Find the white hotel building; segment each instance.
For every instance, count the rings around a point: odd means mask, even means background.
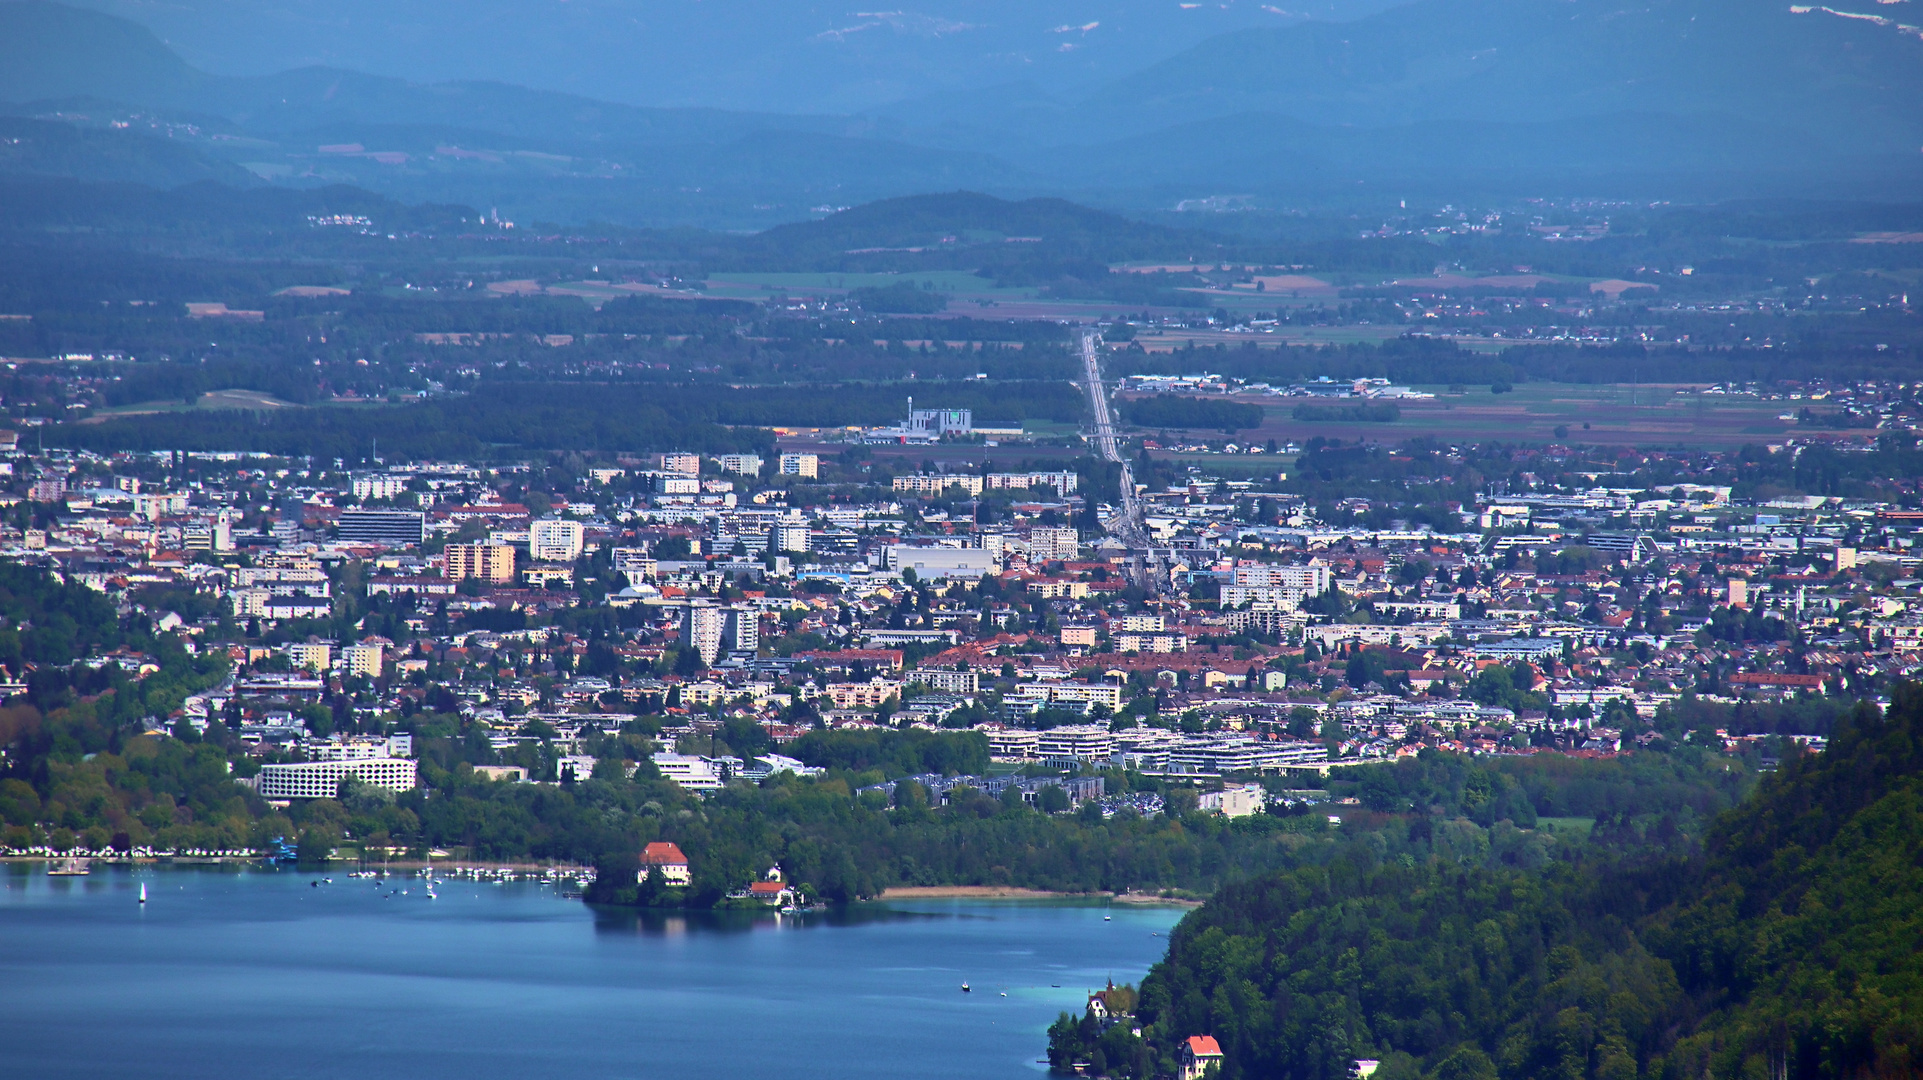
[[[369,785],[396,791],[410,790],[418,785],[416,761],[404,758],[377,757],[346,760],[263,765],[256,781],[256,789],[262,797],[272,799],[313,798],[331,798],[336,797],[342,778],[352,775]]]

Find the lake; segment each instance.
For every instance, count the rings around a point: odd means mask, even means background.
[[[353,879],[336,870],[329,885],[294,869],[97,867],[87,878],[48,878],[41,863],[0,868],[0,1046],[8,1075],[24,1077],[338,1078],[748,1077],[1039,1078],[1048,1024],[1107,980],[1139,981],[1182,912],[1168,907],[1059,901],[897,900],[804,916],[674,917],[594,910],[542,884],[446,881],[430,901],[417,878]],[[143,881],[151,902],[135,902]]]

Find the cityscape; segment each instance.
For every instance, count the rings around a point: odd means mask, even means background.
[[[0,0],[0,959],[10,1075],[162,1080],[776,1075],[804,1080],[1892,1080],[1923,1067],[1923,316],[1923,36],[1909,0],[1856,10],[1738,0],[1328,0],[1297,11],[1251,0],[1034,5],[966,0],[886,13],[797,4]]]

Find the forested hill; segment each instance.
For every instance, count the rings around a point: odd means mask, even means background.
[[[1066,1019],[1052,1031],[1052,1059],[1091,1061],[1112,1075],[1168,1074],[1187,1036],[1212,1033],[1227,1055],[1223,1076],[1340,1080],[1357,1058],[1382,1061],[1376,1080],[1569,1078],[1910,1077],[1923,1070],[1923,764],[1923,688],[1910,685],[1885,717],[1865,707],[1840,726],[1826,754],[1792,760],[1711,828],[1704,851],[1679,855],[1675,844],[1600,841],[1534,868],[1437,852],[1423,861],[1385,853],[1381,831],[1357,838],[1330,864],[1285,871],[1225,888],[1172,934],[1169,955],[1143,982],[1138,1016],[1145,1038]]]

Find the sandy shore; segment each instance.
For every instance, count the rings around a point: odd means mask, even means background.
[[[939,898],[995,899],[1102,899],[1122,903],[1161,904],[1184,906],[1199,906],[1199,901],[1166,898],[1144,893],[1114,894],[1103,892],[1068,892],[1039,890],[1007,886],[906,886],[886,889],[879,900]]]

